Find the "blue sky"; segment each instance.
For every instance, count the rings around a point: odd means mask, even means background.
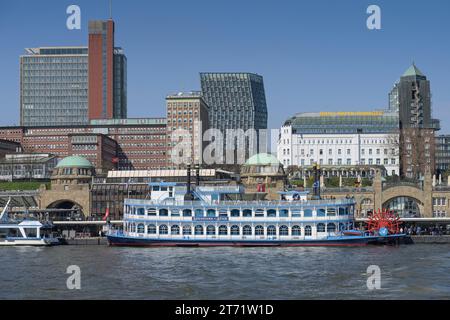
[[[411,0],[382,1],[376,0],[307,1],[223,0],[127,0],[113,0],[113,17],[116,22],[116,46],[124,47],[128,60],[128,103],[129,117],[165,116],[165,95],[175,91],[200,89],[199,72],[228,71],[255,72],[264,77],[269,116],[269,127],[276,128],[294,113],[312,111],[354,111],[384,108],[388,103],[388,94],[394,83],[414,60],[419,69],[430,79],[433,98],[433,116],[442,120],[443,133],[450,133],[450,24],[448,20],[450,13],[450,0],[415,1]],[[108,0],[42,0],[38,1],[20,0],[0,0],[0,32],[2,45],[0,53],[0,103],[2,114],[0,125],[11,125],[19,123],[19,55],[23,54],[25,47],[64,45],[87,45],[87,20],[108,18]],[[71,4],[80,5],[82,12],[82,30],[70,31],[66,28],[66,8]],[[366,9],[371,4],[380,5],[382,12],[382,30],[371,31],[366,28]]]

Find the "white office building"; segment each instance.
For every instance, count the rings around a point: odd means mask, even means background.
[[[338,113],[309,113],[299,114],[287,121],[281,129],[277,149],[278,158],[285,168],[292,166],[297,166],[303,169],[310,167],[315,163],[320,165],[326,176],[344,175],[349,176],[371,176],[377,168],[382,170],[384,175],[399,175],[399,156],[398,131],[395,127],[395,115],[378,112],[340,112]]]

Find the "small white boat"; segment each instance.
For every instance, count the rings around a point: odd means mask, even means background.
[[[39,221],[26,219],[20,222],[10,220],[8,217],[7,212],[10,201],[10,199],[0,215],[0,246],[46,246],[57,245],[61,242],[51,234],[52,228],[51,224],[43,224]]]

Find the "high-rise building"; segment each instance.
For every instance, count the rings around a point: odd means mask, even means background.
[[[263,79],[260,75],[249,73],[200,73],[202,93],[207,105],[209,106],[209,119],[211,128],[220,129],[225,134],[227,129],[241,129],[245,130],[252,129],[267,129],[267,109]]]
[[[126,118],[126,58],[123,52],[120,48],[115,49],[114,44],[114,39],[115,25],[112,19],[105,21],[89,21],[89,28],[89,119],[103,119]]]
[[[111,19],[107,21],[89,21],[89,47],[47,47],[26,49],[27,54],[20,56],[20,117],[22,126],[46,126],[87,125],[92,119],[121,119],[127,117],[127,60],[122,48],[114,48],[114,23]]]
[[[127,59],[122,48],[115,48],[114,53],[114,103],[113,107],[114,109],[113,113],[115,119],[127,119]]]
[[[88,124],[88,47],[47,47],[45,48],[30,48],[26,49],[27,54],[20,57],[20,122],[22,126],[75,125]]]
[[[389,95],[390,97],[390,109],[399,113],[400,128],[430,128],[432,123],[431,114],[431,101],[430,82],[422,72],[413,64],[403,75],[400,79],[400,81],[395,84]]]
[[[433,173],[435,169],[434,149],[435,147],[435,131],[439,129],[439,121],[431,118],[431,99],[430,82],[424,74],[413,64],[401,77],[399,82],[395,84],[389,95],[390,110],[397,112],[399,116],[400,136],[400,157],[401,161],[400,170],[402,175],[411,178],[417,178],[427,173]]]
[[[202,164],[202,156],[205,145],[203,141],[203,134],[209,127],[209,122],[208,113],[209,109],[200,92],[181,92],[176,94],[168,95],[166,99],[167,107],[167,118],[168,166],[174,168],[181,167],[188,164]],[[178,152],[190,146],[190,155],[183,158],[183,155],[178,155],[179,161],[173,161],[173,152]],[[173,148],[183,141],[189,143],[182,148]],[[180,161],[183,163],[175,163]]]

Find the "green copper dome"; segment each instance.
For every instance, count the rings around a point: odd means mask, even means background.
[[[274,155],[265,153],[261,153],[253,156],[249,158],[245,164],[246,166],[253,165],[263,165],[261,166],[268,165],[278,165],[281,163],[280,162]]]
[[[67,157],[60,161],[56,167],[57,168],[72,168],[76,167],[77,168],[93,168],[93,166],[90,161],[82,157],[76,156],[69,156],[71,157]]]

